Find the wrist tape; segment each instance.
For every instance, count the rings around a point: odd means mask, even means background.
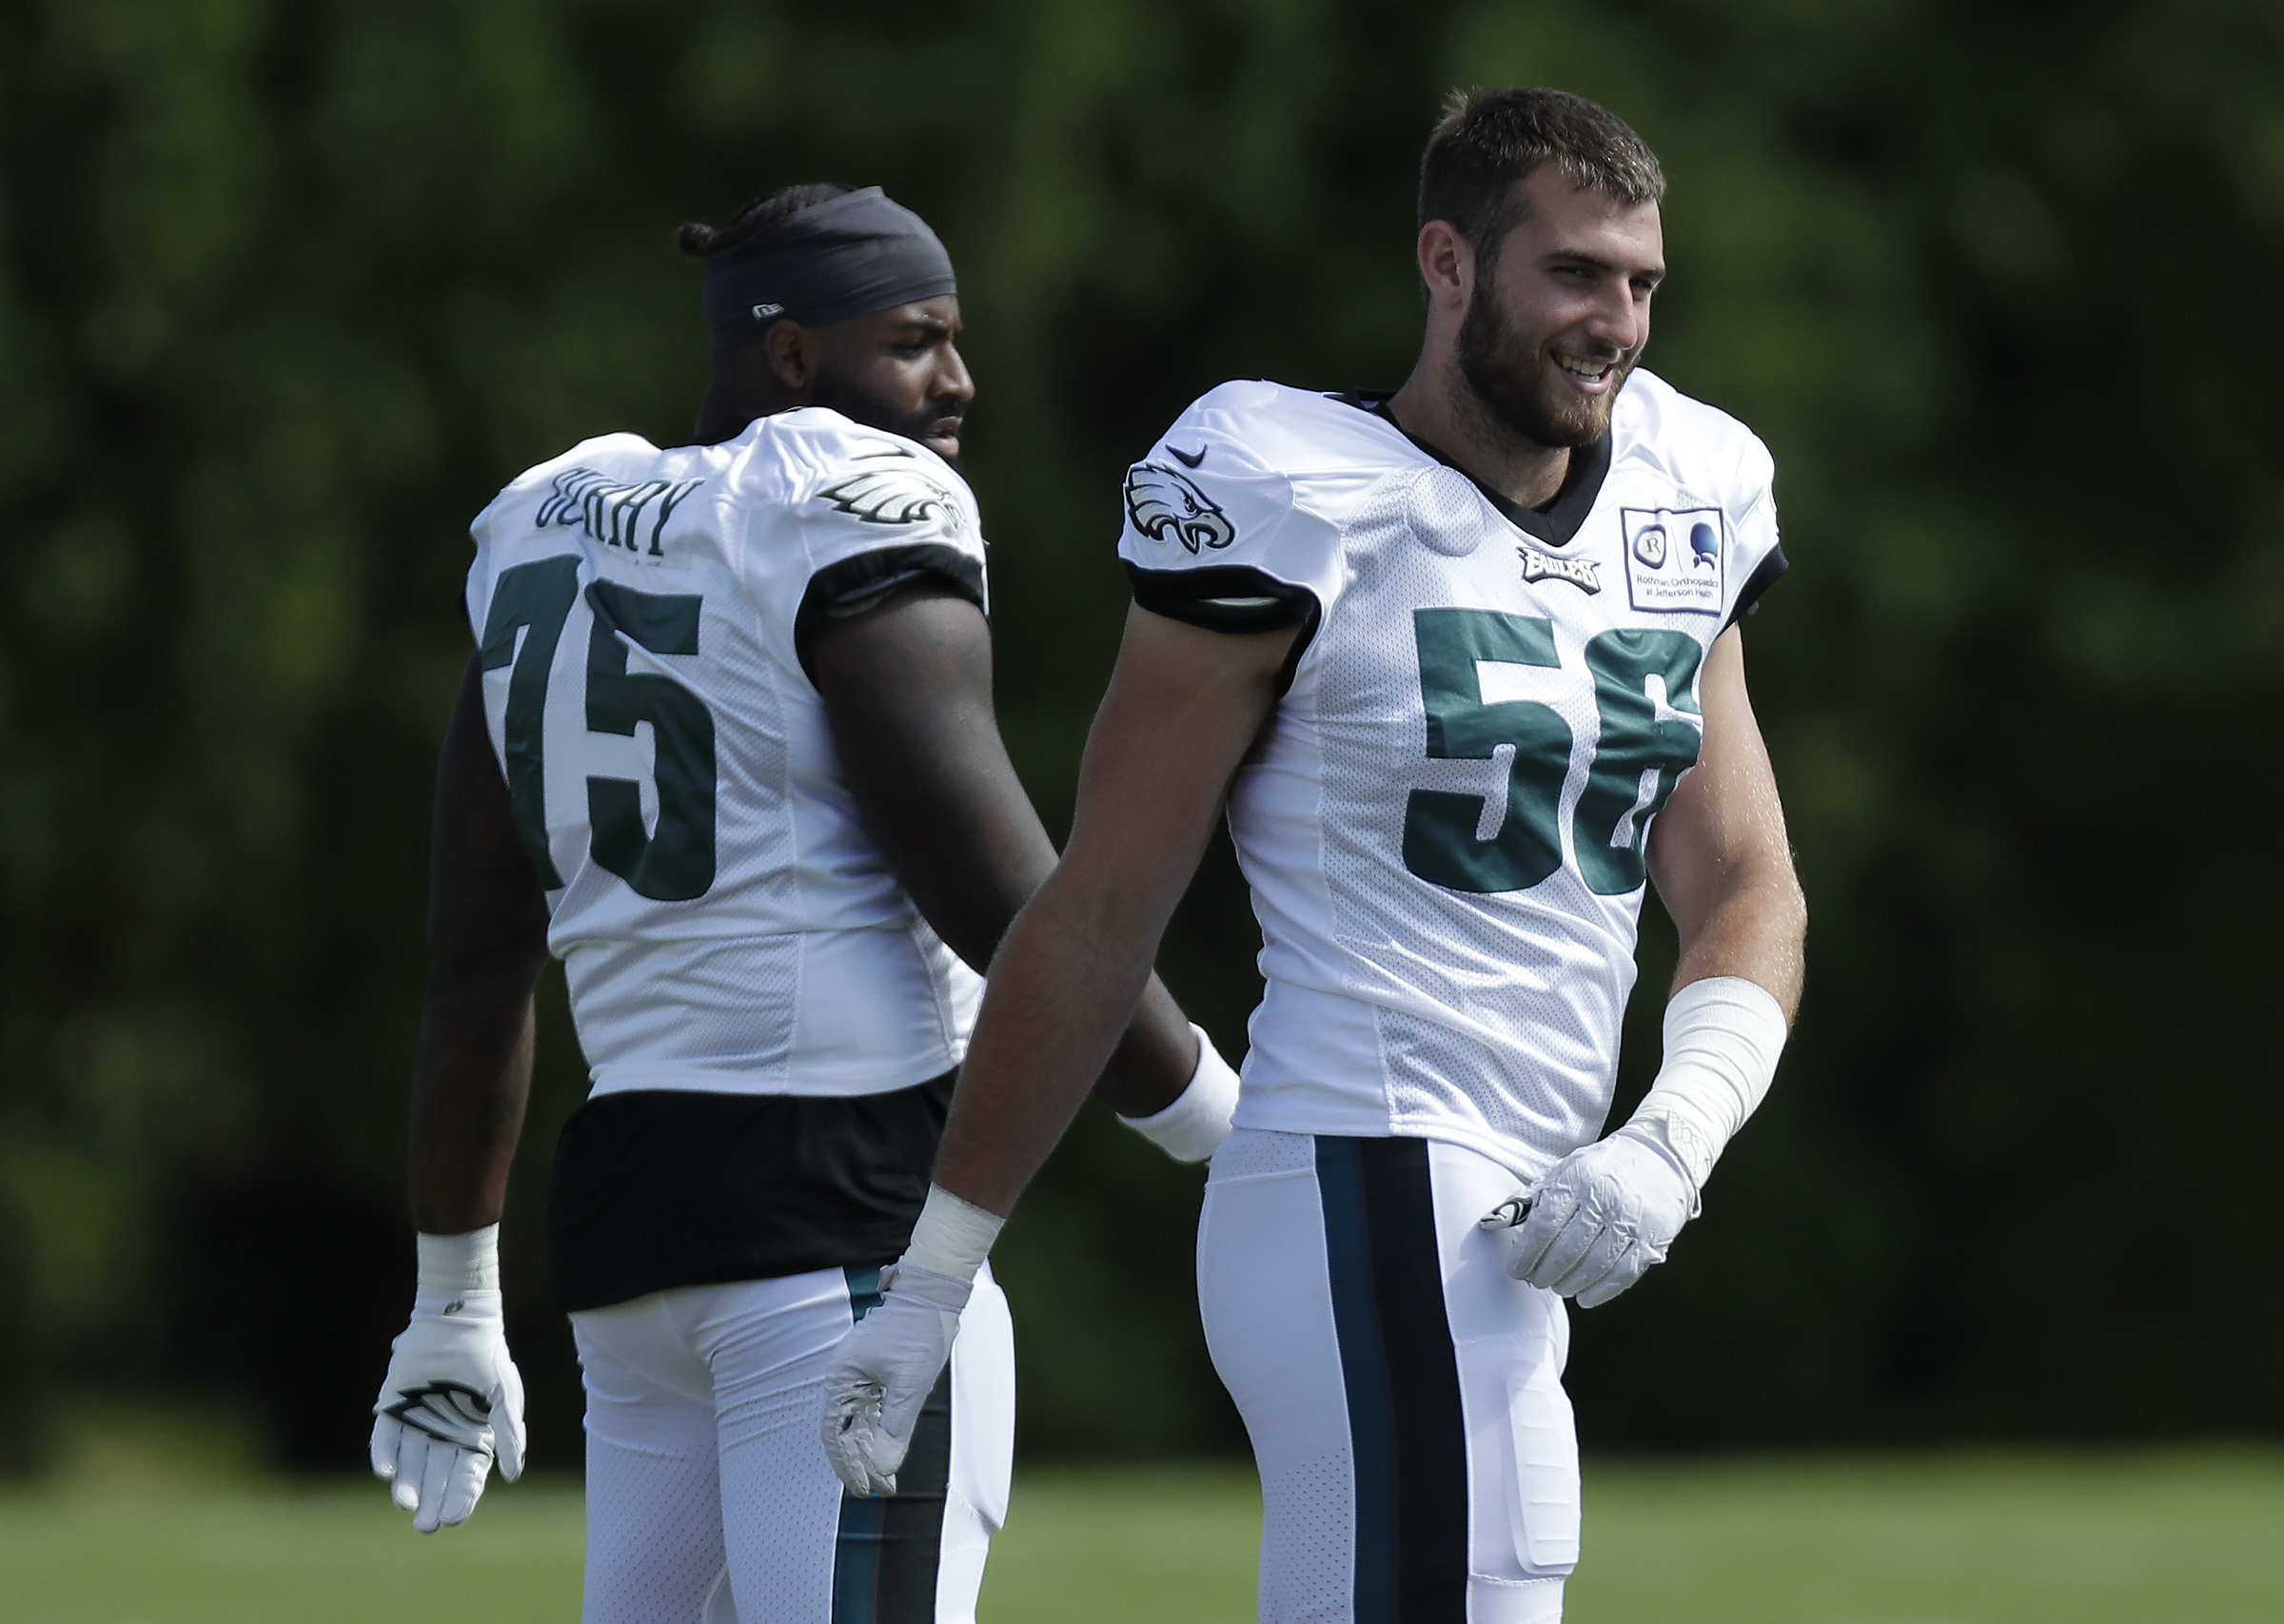
[[[1228,1133],[1239,1093],[1239,1079],[1201,1027],[1191,1025],[1199,1044],[1199,1057],[1183,1093],[1160,1111],[1140,1118],[1121,1116],[1117,1120],[1161,1147],[1177,1162],[1193,1163],[1210,1158]]]
[[[901,1262],[949,1275],[965,1282],[974,1280],[1006,1221],[932,1184]]]
[[[469,1232],[448,1235],[417,1234],[417,1291],[457,1294],[474,1290],[497,1290],[500,1286],[498,1257],[499,1224],[495,1223]]]
[[[1719,1154],[1766,1094],[1788,1032],[1788,1022],[1776,999],[1753,981],[1725,975],[1685,985],[1667,1004],[1664,1021],[1664,1059],[1658,1077],[1628,1125],[1663,1125],[1664,1141],[1697,1187],[1703,1187]]]

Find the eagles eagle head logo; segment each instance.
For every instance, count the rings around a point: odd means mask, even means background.
[[[1223,510],[1179,471],[1156,462],[1141,462],[1130,468],[1124,489],[1129,515],[1136,530],[1153,539],[1176,538],[1193,556],[1202,548],[1227,548],[1235,538],[1235,528]]]

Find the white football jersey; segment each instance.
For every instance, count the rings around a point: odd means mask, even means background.
[[[1236,1124],[1247,1128],[1347,1136],[1410,1136],[1467,1145],[1530,1179],[1600,1131],[1610,1104],[1653,820],[1700,752],[1699,669],[1708,646],[1782,570],[1767,451],[1742,424],[1637,370],[1616,403],[1610,436],[1575,455],[1563,491],[1545,512],[1513,508],[1412,440],[1372,402],[1253,382],[1224,384],[1193,404],[1128,477],[1122,552],[1143,607],[1224,630],[1303,621],[1290,681],[1262,743],[1234,778],[1228,817],[1264,935],[1265,997],[1253,1015]]]
[[[818,617],[916,574],[936,574],[984,601],[983,545],[973,497],[957,474],[926,447],[817,407],[763,418],[723,444],[660,449],[631,434],[593,439],[517,478],[476,519],[466,606],[482,651],[487,716],[523,838],[548,894],[550,949],[564,961],[574,1018],[598,1095],[636,1088],[841,1096],[902,1088],[948,1072],[963,1056],[981,985],[923,922],[864,830],[840,776],[821,700],[803,667],[806,636]]]

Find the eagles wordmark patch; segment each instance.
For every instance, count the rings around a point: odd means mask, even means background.
[[[916,466],[893,466],[856,474],[821,490],[819,498],[832,502],[837,511],[854,515],[867,522],[889,525],[908,525],[937,518],[955,535],[965,534],[967,520],[964,511],[953,494]]]
[[[1180,472],[1161,463],[1144,462],[1131,467],[1123,489],[1130,519],[1137,531],[1154,540],[1176,539],[1193,556],[1203,548],[1224,549],[1235,539],[1236,529],[1224,511]]]
[[[1517,552],[1522,561],[1522,575],[1526,582],[1533,583],[1546,579],[1565,581],[1591,596],[1601,591],[1597,563],[1592,559],[1555,557],[1541,553],[1527,547],[1518,546]]]

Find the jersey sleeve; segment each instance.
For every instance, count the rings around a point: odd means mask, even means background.
[[[1338,526],[1314,510],[1288,475],[1270,466],[1251,445],[1245,415],[1225,401],[1243,385],[1227,385],[1190,408],[1146,459],[1128,469],[1123,487],[1125,522],[1118,548],[1141,608],[1211,630],[1246,633],[1316,624],[1338,593],[1344,577]]]
[[[1723,629],[1757,612],[1762,597],[1788,569],[1779,532],[1773,491],[1773,460],[1763,445],[1755,438],[1748,458],[1749,480],[1747,500],[1732,521],[1741,584]]]
[[[935,580],[988,612],[984,545],[973,493],[949,466],[895,437],[859,433],[813,436],[778,519],[793,575],[784,584],[795,653],[804,672],[810,671],[810,642],[820,624],[863,615],[899,587],[920,579]]]

